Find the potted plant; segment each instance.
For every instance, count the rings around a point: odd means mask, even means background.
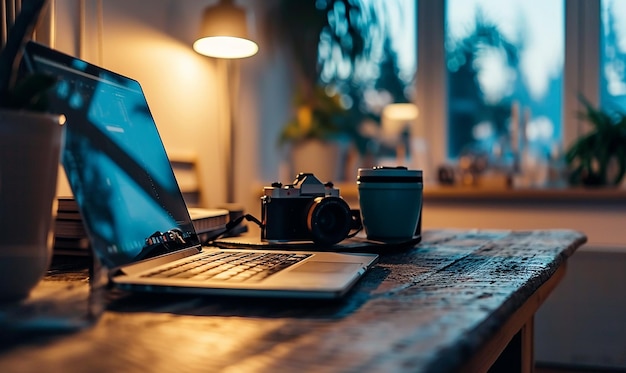
[[[296,93],[293,104],[294,114],[291,119],[287,122],[280,133],[279,140],[280,145],[291,145],[290,159],[293,167],[292,173],[307,172],[313,172],[322,180],[326,181],[337,180],[338,175],[337,168],[340,151],[337,140],[343,134],[340,121],[346,112],[339,102],[338,95],[329,96],[321,86],[314,86],[311,94],[307,97],[301,92]]]
[[[579,98],[586,109],[580,113],[580,117],[592,125],[592,130],[578,138],[566,152],[566,159],[570,169],[570,183],[574,185],[599,186],[614,186],[620,184],[626,172],[626,114],[622,112],[607,112],[593,106],[583,97]]]
[[[314,86],[311,94],[305,97],[303,92],[297,92],[294,99],[293,105],[295,113],[290,120],[286,123],[281,132],[279,138],[279,144],[294,143],[304,142],[313,139],[318,139],[324,141],[331,140],[342,133],[340,121],[346,112],[345,108],[340,104],[338,94],[330,95],[326,93],[324,87],[320,86]]]
[[[60,116],[42,113],[45,108],[45,91],[54,83],[52,78],[40,74],[17,80],[21,52],[24,42],[30,37],[47,0],[24,0],[13,25],[8,31],[7,41],[0,52],[0,223],[0,300],[18,299],[25,297],[44,275],[50,262],[52,246],[52,207],[55,199],[58,168],[64,133]]]

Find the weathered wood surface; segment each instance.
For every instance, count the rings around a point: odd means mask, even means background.
[[[47,327],[30,323],[27,334],[14,327],[0,339],[0,372],[108,372],[112,371],[135,372],[155,371],[162,372],[202,371],[245,372],[303,371],[326,372],[453,372],[465,367],[519,310],[527,308],[532,315],[545,296],[532,298],[538,288],[548,281],[586,239],[580,232],[563,230],[517,232],[501,231],[462,231],[442,230],[425,232],[423,242],[409,251],[382,256],[380,261],[344,300],[324,303],[300,301],[152,295],[109,294],[107,310],[94,322],[62,334],[44,333]],[[71,283],[49,279],[38,288],[33,297],[49,294],[69,286],[77,293],[86,283],[76,279]],[[7,326],[7,307],[0,307],[0,320]]]

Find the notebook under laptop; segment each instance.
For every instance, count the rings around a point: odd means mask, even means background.
[[[127,290],[208,294],[321,298],[336,298],[345,294],[377,259],[376,254],[258,250],[253,248],[230,250],[201,245],[140,85],[136,81],[30,41],[25,47],[24,64],[26,71],[51,74],[59,80],[48,96],[51,111],[64,114],[67,119],[66,142],[62,157],[62,162],[95,254],[109,271],[110,283]]]

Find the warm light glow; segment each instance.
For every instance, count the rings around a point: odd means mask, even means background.
[[[199,53],[211,57],[232,59],[249,57],[257,53],[258,49],[258,45],[252,41],[247,39],[227,36],[214,36],[212,37],[206,37],[198,39],[193,45],[194,50]]]
[[[204,12],[200,29],[198,34],[198,38],[193,45],[193,49],[200,54],[212,57],[230,59],[250,57],[258,52],[258,45],[250,39],[247,23],[247,15],[245,9],[236,6],[233,0],[220,0],[218,4],[206,8]]]
[[[383,116],[389,119],[394,120],[409,121],[414,120],[418,117],[419,111],[416,105],[409,103],[394,103],[386,106],[383,111]]]
[[[397,141],[404,130],[411,127],[411,123],[417,119],[419,112],[417,106],[411,103],[396,103],[385,106],[382,112],[381,125],[381,136],[389,141]]]

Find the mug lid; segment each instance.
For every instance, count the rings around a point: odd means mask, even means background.
[[[397,167],[385,167],[363,168],[359,168],[358,171],[357,182],[423,182],[422,170],[408,170],[407,167],[401,166]]]

